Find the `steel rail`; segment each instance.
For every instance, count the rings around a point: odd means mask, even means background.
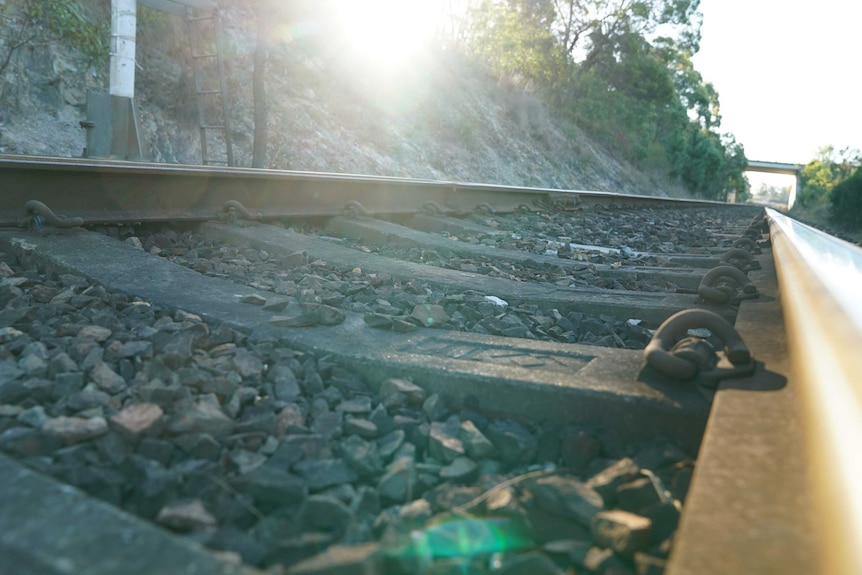
[[[785,316],[792,369],[801,388],[812,489],[819,512],[823,563],[819,572],[846,575],[862,573],[862,430],[862,304],[858,295],[862,286],[862,252],[859,248],[768,209],[773,245]]]
[[[470,212],[477,209],[512,211],[525,207],[532,209],[544,204],[628,206],[689,206],[718,204],[699,200],[672,199],[598,192],[503,186],[445,181],[224,167],[137,163],[105,160],[73,159],[0,155],[0,227],[21,226],[28,216],[25,204],[34,200],[44,203],[60,217],[81,218],[89,224],[152,221],[182,221],[214,219],[231,202],[240,204],[254,216],[262,219],[291,217],[330,216],[352,209],[371,214],[413,214],[428,209],[445,213]]]
[[[697,466],[667,570],[668,575],[769,574],[825,573],[843,575],[862,573],[862,438],[862,308],[858,295],[862,282],[862,249],[767,209],[773,253],[761,256],[762,270],[751,273],[763,298],[742,302],[735,326],[762,366],[751,380],[725,380],[717,390],[699,454]]]

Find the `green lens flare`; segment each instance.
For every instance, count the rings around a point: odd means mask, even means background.
[[[509,519],[472,519],[456,520],[439,524],[420,530],[416,530],[411,533],[411,544],[406,553],[426,559],[439,558],[468,557],[531,547],[534,543],[516,527]]]

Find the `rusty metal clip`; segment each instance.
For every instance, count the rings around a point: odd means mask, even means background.
[[[691,380],[697,376],[700,382],[708,387],[714,387],[720,379],[749,375],[755,370],[755,364],[747,347],[738,333],[729,323],[719,316],[707,310],[693,309],[679,312],[670,317],[660,326],[644,351],[647,364],[664,375],[680,380]],[[719,359],[709,342],[702,338],[688,335],[688,331],[696,328],[707,329],[724,343],[724,355],[733,367],[729,368],[718,368]]]
[[[496,212],[494,208],[488,203],[483,202],[475,206],[474,210],[477,214],[488,215],[495,214]]]
[[[25,209],[27,216],[19,221],[19,226],[33,230],[40,230],[43,224],[48,224],[58,228],[70,228],[84,225],[84,220],[79,217],[69,217],[56,215],[47,205],[40,201],[36,200],[30,200],[25,203]]]
[[[752,225],[743,232],[743,236],[754,240],[761,239],[762,233],[760,226]]]
[[[429,216],[438,216],[442,214],[444,210],[437,202],[433,201],[427,201],[421,208],[421,212]]]
[[[758,297],[757,288],[743,272],[738,268],[726,265],[721,265],[710,270],[703,277],[698,288],[699,295],[705,300],[717,303],[737,303],[744,299],[753,299]],[[743,294],[737,293],[741,287]]]
[[[240,216],[244,219],[254,221],[262,219],[262,214],[252,214],[241,202],[234,200],[227,200],[224,205],[220,217],[230,223],[235,223]]]
[[[723,264],[727,264],[737,268],[745,272],[761,269],[758,261],[754,259],[751,253],[743,249],[737,248],[733,248],[721,256],[720,260]]]
[[[347,202],[342,210],[342,215],[351,219],[355,219],[361,215],[362,216],[370,217],[371,215],[364,207],[360,202],[353,200]]]
[[[734,241],[732,245],[733,248],[738,248],[743,249],[747,251],[752,254],[757,255],[762,253],[760,247],[750,238],[746,237],[742,237]]]

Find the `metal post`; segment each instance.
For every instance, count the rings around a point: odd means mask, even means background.
[[[134,98],[135,70],[136,31],[136,0],[112,0],[112,17],[110,67],[110,85],[109,94],[130,98]]]

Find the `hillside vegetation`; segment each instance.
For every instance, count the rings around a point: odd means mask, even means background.
[[[741,174],[746,162],[742,147],[720,129],[718,94],[690,64],[699,40],[698,0],[451,0],[435,2],[436,34],[396,67],[385,67],[349,45],[333,21],[347,0],[220,0],[236,163],[283,169],[383,175],[659,195],[689,195],[722,200],[733,190],[744,195],[747,186]],[[108,91],[109,0],[4,0],[0,4],[0,153],[75,156],[82,155],[87,90]],[[146,159],[158,162],[199,163],[201,157],[187,26],[183,19],[139,6],[136,99]],[[254,67],[262,71],[266,96],[266,147],[255,155]],[[405,27],[417,26],[416,15],[406,14]],[[390,11],[411,4],[388,2]],[[263,110],[258,100],[258,137]]]

